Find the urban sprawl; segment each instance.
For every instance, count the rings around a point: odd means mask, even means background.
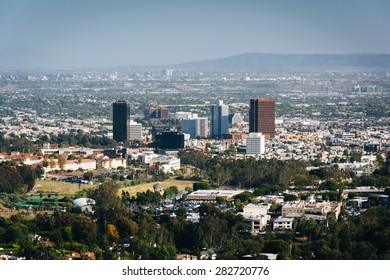
[[[388,73],[353,72],[297,73],[210,73],[190,72],[178,69],[151,69],[147,71],[112,71],[0,72],[0,259],[189,259],[390,259],[390,77]]]

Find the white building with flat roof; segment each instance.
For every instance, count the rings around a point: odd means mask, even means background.
[[[128,124],[127,135],[127,139],[129,140],[142,141],[142,124],[136,122],[132,120],[130,120]]]
[[[169,116],[170,118],[177,119],[184,119],[188,118],[197,117],[197,114],[193,114],[192,112],[177,112],[175,113],[170,113]]]
[[[285,204],[282,208],[282,217],[301,217],[304,215],[321,216],[326,217],[327,213],[334,212],[337,219],[341,209],[342,203],[340,202],[327,201],[319,202],[309,202],[301,200],[296,201],[290,201]]]
[[[94,170],[97,168],[97,164],[96,160],[88,159],[82,159],[81,161],[77,160],[67,160],[63,167],[63,170],[72,170],[72,171],[81,169],[84,170]],[[46,173],[47,172],[48,172],[61,169],[58,163],[58,159],[54,159],[55,165],[52,167],[50,167],[50,163],[48,167],[44,167]]]
[[[293,224],[294,218],[283,217],[281,216],[274,220],[273,225],[273,229],[275,230],[279,229],[288,230],[292,230],[293,228]]]
[[[165,173],[172,173],[176,170],[179,170],[181,166],[181,162],[179,158],[173,156],[159,155],[158,156],[151,159],[150,158],[149,164],[150,166],[155,165],[158,163],[159,163],[159,169]]]
[[[263,231],[267,224],[267,219],[268,221],[269,217],[267,214],[269,207],[269,205],[265,204],[254,204],[250,203],[243,208],[243,212],[238,214],[243,216],[244,220],[247,224],[249,228],[249,230],[251,234],[257,234]]]
[[[82,147],[70,147],[66,148],[45,148],[41,149],[41,153],[44,155],[61,154],[73,154],[88,155],[86,156],[92,155],[94,152],[99,151],[103,151],[100,149],[94,149]]]
[[[264,154],[265,150],[265,136],[261,133],[249,133],[248,137],[246,139],[246,154],[247,154],[254,155],[252,154],[259,155]]]
[[[222,197],[226,200],[233,200],[235,196],[245,191],[243,190],[197,190],[188,195],[186,199],[188,200],[207,201],[215,201],[217,197]]]

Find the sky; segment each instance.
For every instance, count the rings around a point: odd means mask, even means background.
[[[60,0],[0,0],[0,69],[64,68],[115,67],[173,64],[225,57],[245,53],[317,54],[390,53],[390,1],[385,0],[213,0]]]

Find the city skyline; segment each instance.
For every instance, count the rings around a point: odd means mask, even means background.
[[[313,65],[313,73],[266,73],[259,71],[181,72],[174,70],[172,77],[166,77],[160,70],[148,71],[73,71],[0,72],[0,236],[0,259],[87,259],[156,260],[209,259],[230,260],[251,259],[318,260],[389,260],[390,244],[379,241],[389,232],[390,224],[390,128],[390,78],[384,61],[381,72],[367,71],[319,72],[322,60]],[[218,107],[226,103],[231,121],[226,135],[218,140],[198,135],[191,137],[182,130],[183,119],[211,119],[211,108],[214,103],[217,119],[221,120]],[[122,132],[121,139],[117,138],[116,127]],[[250,133],[257,127],[262,133]],[[192,127],[200,133],[201,125]]]
[[[26,69],[111,67],[157,65],[175,64],[230,56],[245,53],[316,54],[390,53],[390,39],[386,36],[390,20],[387,15],[390,3],[382,0],[370,1],[306,1],[248,1],[244,3],[237,1],[171,1],[167,2],[149,1],[121,1],[109,2],[85,1],[81,3],[74,1],[48,1],[42,0],[32,1],[0,1],[0,69]]]

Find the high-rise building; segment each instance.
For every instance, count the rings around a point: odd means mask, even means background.
[[[126,101],[122,100],[119,100],[113,103],[113,137],[115,141],[119,142],[123,142],[127,139],[128,133],[127,134],[129,119],[130,121],[130,109],[129,105]]]
[[[157,119],[168,119],[169,117],[169,109],[167,108],[161,108],[149,107],[146,111],[145,113],[146,117],[152,120]]]
[[[182,119],[181,123],[182,127],[182,132],[190,135],[190,137],[194,139],[195,138],[199,136],[199,137],[206,138],[208,135],[208,119],[204,117],[194,117],[190,118]]]
[[[275,99],[271,98],[259,98],[255,99],[250,99],[249,124],[249,132],[260,132],[265,135],[265,139],[275,138]]]
[[[217,139],[222,139],[223,135],[227,133],[228,133],[229,121],[229,110],[228,105],[224,105],[222,100],[218,100],[215,105],[211,105],[211,137]]]
[[[264,154],[265,150],[265,138],[263,134],[261,133],[249,133],[248,137],[246,139],[246,154]]]
[[[127,139],[129,140],[142,141],[142,124],[135,122],[132,120],[130,120],[128,124],[127,135]]]
[[[172,77],[173,75],[173,70],[171,69],[163,69],[162,71],[162,75],[166,77]]]

